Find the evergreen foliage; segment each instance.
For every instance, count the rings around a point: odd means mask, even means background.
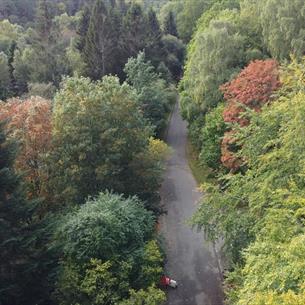
[[[113,37],[120,37],[120,24],[117,24],[118,20],[115,18],[116,12],[111,9],[108,9],[102,0],[97,0],[92,12],[87,33],[86,32],[85,44],[83,48],[83,59],[86,65],[86,75],[90,77],[94,80],[97,80],[108,74],[116,74],[117,70],[117,63],[119,56],[119,45]],[[83,24],[84,28],[87,25]]]
[[[16,152],[16,146],[13,142],[9,142],[4,128],[5,124],[1,119],[0,128],[0,280],[1,304],[5,305],[18,304],[23,303],[31,298],[28,290],[33,282],[33,277],[31,273],[35,270],[35,266],[32,260],[36,254],[29,246],[31,244],[31,240],[35,240],[35,233],[33,229],[32,220],[33,210],[34,206],[32,202],[27,201],[25,197],[25,190],[21,181],[21,177],[16,174],[14,170],[14,164]],[[29,237],[29,232],[34,235]]]
[[[165,19],[164,24],[164,33],[167,34],[178,37],[177,29],[175,19],[172,11],[170,11]]]
[[[155,129],[156,134],[159,135],[164,130],[168,113],[170,109],[170,103],[165,81],[160,78],[156,73],[154,68],[150,63],[145,61],[145,57],[144,53],[139,53],[138,57],[129,59],[124,70],[127,76],[127,82],[135,88],[138,94],[138,98],[144,117],[148,119]]]

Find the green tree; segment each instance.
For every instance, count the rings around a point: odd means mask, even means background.
[[[147,42],[145,48],[145,57],[152,62],[155,68],[156,67],[164,60],[165,54],[164,46],[162,40],[162,34],[159,23],[155,12],[152,8],[148,12],[148,31],[147,38],[146,36]]]
[[[87,33],[86,32],[85,44],[83,48],[82,55],[84,61],[86,65],[86,75],[90,77],[94,80],[97,80],[108,74],[118,74],[118,60],[120,63],[120,43],[117,42],[120,41],[120,23],[115,10],[106,6],[102,0],[97,0],[94,6],[91,16]]]
[[[86,6],[82,12],[81,13],[81,18],[78,25],[77,32],[78,37],[76,43],[76,48],[81,52],[83,51],[86,44],[86,37],[88,30],[90,22],[90,17],[91,15],[89,7]]]
[[[98,259],[91,259],[89,262],[82,265],[68,260],[62,263],[57,284],[57,288],[54,294],[54,296],[61,305],[75,305],[79,304],[90,305],[111,305],[122,299],[122,297],[128,293],[129,285],[128,277],[131,270],[131,266],[128,262],[116,263],[108,261],[104,262]]]
[[[9,90],[8,88],[9,94],[10,96],[14,96],[17,95],[17,85],[14,73],[14,67],[13,65],[15,53],[17,46],[16,42],[14,41],[13,41],[9,49],[8,56],[8,63],[10,79]]]
[[[223,117],[224,105],[220,103],[217,107],[205,115],[205,123],[202,130],[201,137],[201,146],[200,161],[204,164],[208,166],[213,169],[219,169],[221,165],[221,144],[226,128]]]
[[[141,289],[142,290],[137,291],[133,290],[130,291],[130,298],[117,304],[118,305],[158,305],[163,303],[166,299],[165,293],[163,291],[152,286],[153,287],[149,287],[146,291]]]
[[[164,62],[166,66],[169,70],[171,73],[173,79],[177,81],[179,81],[182,75],[184,61],[185,53],[185,46],[182,41],[177,38],[177,37],[170,35],[165,35],[162,37],[162,41],[166,55]]]
[[[139,153],[143,153],[148,148],[150,131],[138,107],[137,97],[133,89],[126,84],[120,85],[118,79],[114,77],[104,77],[102,81],[93,84],[89,79],[81,78],[67,78],[62,85],[62,89],[56,94],[53,119],[54,148],[53,159],[51,167],[53,178],[51,182],[55,197],[69,204],[81,203],[89,195],[96,195],[100,190],[111,189],[120,193],[130,194],[129,190],[133,189],[131,165]]]
[[[1,71],[0,80],[0,99],[4,99],[8,97],[9,92],[10,76],[10,71],[9,67],[8,60],[7,56],[2,52],[0,52],[0,67]]]
[[[259,20],[263,37],[263,40],[272,56],[281,60],[289,57],[290,53],[292,53],[300,57],[304,55],[305,48],[304,37],[305,29],[304,25],[305,19],[303,12],[305,8],[303,1],[293,0],[282,0],[278,1],[274,0],[265,1],[259,0],[255,2],[256,9],[252,10],[252,16],[249,20],[254,19]],[[244,7],[247,8],[248,4],[253,6],[252,1],[245,1]]]
[[[63,251],[63,262],[57,286],[56,296],[61,304],[94,304],[98,305],[109,304],[115,304],[128,296],[128,291],[139,284],[139,278],[141,278],[141,287],[146,288],[150,285],[156,284],[157,276],[160,272],[162,260],[157,244],[153,241],[149,241],[153,233],[154,225],[154,218],[151,213],[146,210],[141,202],[135,197],[124,199],[122,195],[117,195],[109,193],[100,193],[96,199],[91,199],[77,210],[62,218],[56,237]]]
[[[9,55],[9,51],[10,47],[14,41],[16,42],[22,37],[24,33],[24,29],[20,26],[19,25],[10,23],[8,20],[3,20],[1,21],[0,22],[0,52],[4,52],[5,54]]]
[[[124,41],[125,47],[128,52],[127,58],[136,56],[137,54],[145,48],[147,42],[148,28],[148,22],[146,17],[141,6],[136,3],[132,3],[128,10],[124,19],[124,37],[125,35]]]
[[[172,11],[170,11],[165,19],[164,24],[164,28],[163,30],[165,34],[167,34],[178,37],[178,34],[176,25],[175,18]]]
[[[104,261],[111,260],[116,257],[126,259],[130,256],[137,255],[137,249],[144,247],[145,241],[150,238],[153,230],[153,223],[154,219],[151,212],[147,211],[139,200],[134,197],[124,199],[123,196],[107,193],[100,193],[97,198],[88,200],[86,204],[81,206],[75,213],[70,213],[62,221],[59,232],[61,236],[59,240],[63,246],[63,251],[66,256],[80,263],[88,262],[92,258],[97,258]]]
[[[35,242],[35,235],[33,231],[33,223],[32,219],[34,208],[34,203],[26,200],[25,194],[25,190],[22,184],[21,177],[16,174],[13,167],[16,153],[16,145],[6,139],[6,132],[4,128],[4,122],[1,120],[0,127],[0,233],[0,270],[1,304],[7,305],[12,304],[26,304],[32,297],[32,300],[36,298],[30,295],[37,289],[32,287],[35,277],[32,272],[38,271],[32,261],[37,253],[32,251],[32,242]],[[31,236],[28,235],[31,231]]]
[[[233,11],[225,11],[219,20],[212,20],[208,28],[201,31],[199,23],[198,30],[195,34],[191,44],[189,47],[188,59],[186,64],[184,77],[182,81],[181,87],[184,92],[181,99],[182,111],[185,118],[191,123],[195,118],[218,104],[222,99],[222,95],[219,90],[219,86],[230,79],[245,63],[245,54],[244,37],[239,34],[236,24],[236,20],[239,16],[237,12]]]
[[[188,42],[191,40],[194,29],[195,31],[197,21],[204,12],[209,9],[209,8],[213,2],[218,2],[219,0],[214,1],[206,0],[190,0],[186,1],[183,1],[183,9],[177,16],[177,24],[179,36],[184,42]]]
[[[164,129],[166,116],[169,110],[169,103],[167,99],[166,85],[164,80],[160,79],[154,68],[150,62],[146,62],[144,53],[141,52],[136,58],[130,58],[127,63],[124,70],[127,76],[127,80],[136,90],[138,94],[141,107],[145,118],[147,118],[155,128],[157,136]]]
[[[36,30],[41,40],[46,41],[48,41],[50,38],[51,40],[52,21],[53,18],[50,6],[50,3],[46,0],[39,0],[37,9],[36,22]]]

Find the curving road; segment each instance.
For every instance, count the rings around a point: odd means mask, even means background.
[[[196,209],[196,205],[201,196],[197,189],[197,186],[189,167],[186,155],[187,133],[186,125],[180,115],[178,105],[176,105],[170,123],[166,139],[168,144],[172,147],[173,151],[171,158],[168,162],[163,184],[161,190],[162,201],[167,211],[160,221],[162,234],[165,238],[165,243],[167,255],[166,273],[178,282],[179,286],[176,290],[172,289],[168,289],[168,298],[167,305],[222,305],[222,295],[220,273],[220,269],[216,253],[213,246],[205,241],[202,232],[195,232],[185,223],[192,215]]]

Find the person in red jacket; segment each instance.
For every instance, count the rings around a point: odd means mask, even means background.
[[[163,275],[160,280],[160,283],[161,285],[166,287],[169,286],[173,288],[177,288],[178,285],[176,281],[165,275]]]

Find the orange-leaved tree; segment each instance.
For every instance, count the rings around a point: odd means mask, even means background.
[[[248,125],[249,120],[245,115],[246,109],[251,109],[258,112],[260,111],[261,107],[269,101],[273,93],[280,87],[279,72],[279,66],[277,61],[272,59],[265,60],[257,60],[252,62],[245,68],[244,68],[236,78],[220,87],[220,90],[224,93],[224,97],[226,101],[226,106],[223,113],[224,121],[227,123],[236,123],[242,127]],[[234,156],[234,152],[239,149],[234,138],[234,130],[230,130],[225,135],[222,144],[222,163],[229,169],[234,171],[238,169],[241,163],[240,159]]]
[[[43,196],[43,186],[47,178],[45,158],[46,154],[50,151],[51,145],[52,128],[51,121],[51,101],[38,97],[32,97],[26,100],[16,99],[18,98],[11,99],[6,102],[0,102],[0,120],[8,121],[6,127],[10,138],[16,141],[19,145],[18,153],[15,164],[16,170],[22,173],[29,184],[29,197],[34,197]]]

